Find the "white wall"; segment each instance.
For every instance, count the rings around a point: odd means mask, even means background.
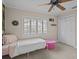
[[[52,38],[57,40],[57,26],[51,26],[51,23],[53,24],[57,24],[57,18],[52,16],[52,15],[41,14],[27,11],[20,10],[12,8],[6,8],[5,13],[5,29],[7,33],[11,33],[16,35],[19,39],[27,38],[27,36],[24,36],[23,32],[22,31],[22,25],[23,27],[22,21],[24,17],[29,16],[35,16],[40,17],[38,16],[43,17],[44,16],[49,18],[50,17],[55,19],[55,21],[54,22],[49,22],[48,20],[48,34],[47,35],[43,35],[39,36],[41,35],[36,35],[35,37],[50,38]],[[18,20],[19,21],[19,25],[17,26],[13,26],[12,23],[13,20]]]
[[[58,38],[59,42],[62,42],[67,44],[71,46],[76,48],[76,20],[77,20],[76,18],[77,14],[76,16],[76,11],[72,11],[75,13],[70,13],[66,14],[66,13],[58,17]]]

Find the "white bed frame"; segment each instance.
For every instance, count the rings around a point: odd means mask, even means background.
[[[45,48],[46,44],[44,39],[38,38],[34,38],[36,39],[29,39],[19,40],[17,43],[17,47],[16,45],[15,51],[12,56],[9,57],[13,58],[14,57],[22,54],[29,53],[36,50]],[[28,54],[28,55],[29,55],[30,54]]]

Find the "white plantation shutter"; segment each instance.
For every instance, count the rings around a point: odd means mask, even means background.
[[[29,35],[30,33],[30,19],[24,19],[24,33],[25,35]]]
[[[36,20],[35,19],[31,19],[31,34],[36,34]]]
[[[24,35],[30,36],[31,35],[37,35],[38,32],[38,36],[40,34],[47,34],[47,19],[41,18],[36,18],[32,17],[34,18],[30,17],[32,18],[28,17],[26,18],[24,18],[23,23],[23,29]]]
[[[43,33],[47,33],[47,20],[43,20]]]
[[[39,20],[38,21],[38,25],[37,23],[38,27],[38,34],[41,34],[42,32],[42,24],[43,26],[42,21],[41,19]]]

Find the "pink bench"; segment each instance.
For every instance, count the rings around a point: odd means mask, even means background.
[[[54,40],[46,40],[46,48],[48,49],[52,49],[56,48],[56,41]]]

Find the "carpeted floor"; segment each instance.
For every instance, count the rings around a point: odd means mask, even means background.
[[[58,43],[57,46],[57,48],[51,50],[43,49],[35,51],[30,53],[28,57],[27,54],[25,54],[18,56],[14,58],[11,58],[14,59],[78,59],[75,57],[77,57],[76,53],[77,55],[76,50],[76,49],[62,43]],[[2,59],[11,59],[9,56],[3,56]]]

